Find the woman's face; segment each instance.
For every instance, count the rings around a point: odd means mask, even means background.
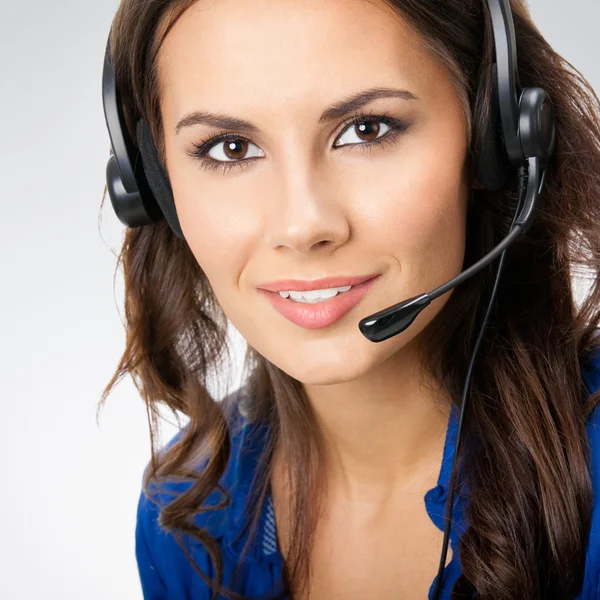
[[[303,383],[316,385],[355,380],[370,373],[390,357],[400,357],[448,300],[449,293],[433,302],[405,332],[378,344],[368,341],[357,328],[360,319],[417,294],[426,293],[460,272],[463,264],[467,202],[470,184],[467,175],[468,124],[450,75],[440,61],[420,46],[418,36],[382,2],[331,0],[273,1],[199,0],[180,17],[164,41],[159,54],[166,161],[183,234],[228,318],[252,347],[285,372]],[[285,279],[313,280],[326,277],[380,274],[361,301],[331,325],[310,328],[293,323],[274,308],[260,284]],[[371,89],[399,91],[375,97],[358,108],[326,113],[333,106]],[[198,111],[250,122],[253,129],[217,126],[188,117]],[[228,133],[235,139],[215,140],[203,158],[190,155],[209,137]],[[294,304],[300,308],[319,305]]]

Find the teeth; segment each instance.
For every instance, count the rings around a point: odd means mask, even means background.
[[[342,287],[301,292],[293,291],[281,291],[279,293],[282,298],[290,298],[295,301],[309,303],[314,303],[334,297],[339,293],[347,292],[352,286],[344,286]]]

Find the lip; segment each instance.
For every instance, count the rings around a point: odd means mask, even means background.
[[[294,324],[307,329],[317,329],[329,326],[340,319],[357,305],[369,291],[380,277],[380,274],[367,278],[362,278],[363,282],[356,284],[345,283],[353,286],[349,291],[338,294],[334,297],[312,304],[295,302],[289,298],[282,298],[278,292],[290,290],[305,291],[294,287],[283,287],[277,291],[271,291],[259,288],[259,293],[265,297],[277,311]],[[318,280],[323,287],[342,287],[344,283],[330,285],[330,280]],[[310,282],[311,289],[322,289],[314,287],[315,282]],[[327,281],[327,286],[323,285],[322,281]],[[290,281],[282,283],[290,285]],[[351,278],[345,278],[346,283]]]
[[[260,289],[273,292],[286,291],[307,291],[339,287],[343,287],[349,285],[357,285],[379,276],[379,274],[372,274],[363,276],[342,276],[318,279],[309,281],[305,280],[296,280],[292,279],[275,281],[262,284],[256,287]]]

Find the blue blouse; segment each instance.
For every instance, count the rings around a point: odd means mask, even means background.
[[[278,547],[272,499],[269,493],[261,509],[259,532],[242,562],[234,583],[232,576],[249,531],[247,519],[252,515],[244,509],[261,445],[254,440],[262,438],[248,435],[259,425],[247,422],[241,412],[235,411],[236,427],[231,428],[232,437],[231,456],[220,483],[231,495],[231,502],[228,506],[197,516],[195,522],[219,541],[223,558],[223,584],[238,593],[254,598],[280,591],[279,583],[283,564],[283,557]],[[172,535],[158,525],[158,507],[141,492],[138,505],[135,539],[135,551],[144,600],[210,600],[212,592],[195,571]],[[586,424],[591,451],[590,471],[594,501],[582,592],[573,600],[600,600],[600,408],[595,408]],[[427,513],[438,528],[443,531],[444,505],[453,457],[459,412],[454,406],[450,413],[437,485],[425,493],[424,500]],[[452,586],[461,573],[458,536],[468,528],[463,513],[462,497],[456,495],[450,538],[453,557],[443,572],[441,600],[449,600]],[[199,542],[189,536],[183,536],[185,546],[201,570],[211,579],[217,575],[207,553]],[[189,482],[163,483],[157,495],[162,504],[168,504],[175,496],[191,486]],[[582,372],[589,393],[600,388],[600,352],[588,370]],[[222,494],[214,489],[204,504],[214,506],[223,499]],[[432,597],[437,575],[430,586],[428,598]],[[182,435],[181,430],[166,446],[173,444]]]

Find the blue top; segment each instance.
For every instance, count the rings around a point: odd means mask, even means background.
[[[231,494],[231,505],[197,516],[195,523],[208,530],[219,542],[223,558],[223,584],[239,593],[252,598],[280,591],[279,582],[284,558],[278,548],[272,500],[269,494],[262,507],[258,535],[240,566],[240,572],[235,585],[231,585],[233,572],[248,534],[244,517],[250,516],[244,507],[260,448],[255,436],[247,435],[259,425],[246,422],[245,417],[238,411],[233,414],[241,427],[231,428],[232,437],[231,456],[220,482]],[[158,507],[141,492],[138,506],[135,543],[136,557],[145,600],[210,600],[212,592],[195,571],[172,535],[157,525]],[[591,528],[587,551],[582,592],[573,600],[600,600],[600,409],[595,407],[586,426],[591,449],[591,462],[590,471],[594,497]],[[458,417],[458,410],[454,406],[450,414],[437,486],[426,492],[424,499],[427,513],[438,528],[443,531],[444,503],[453,459]],[[451,588],[461,572],[457,533],[466,530],[466,523],[462,517],[462,499],[456,494],[450,538],[453,559],[445,568],[440,599],[449,600]],[[212,579],[216,575],[208,554],[200,543],[189,536],[184,536],[186,547],[201,570]],[[590,393],[600,388],[600,352],[588,370],[583,372],[585,383]],[[159,496],[162,503],[166,504],[173,499],[172,492],[179,493],[191,485],[187,482],[163,484]],[[214,490],[204,504],[213,506],[223,499],[222,494]],[[182,434],[181,430],[167,445],[171,445]],[[428,599],[432,597],[435,578],[429,590]]]

